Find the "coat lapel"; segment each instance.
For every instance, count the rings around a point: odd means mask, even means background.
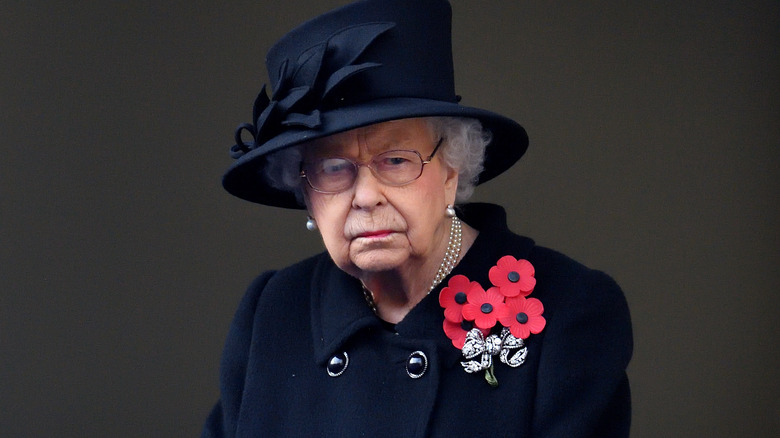
[[[323,253],[313,273],[311,287],[311,314],[313,342],[315,353],[315,359],[321,366],[336,353],[340,351],[348,339],[359,331],[367,327],[382,325],[379,320],[370,309],[365,301],[359,281],[337,268],[328,255]]]

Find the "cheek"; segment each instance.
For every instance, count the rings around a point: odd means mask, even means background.
[[[347,257],[348,243],[344,235],[344,228],[349,208],[349,204],[342,201],[339,196],[315,193],[309,193],[307,202],[310,213],[317,223],[322,238],[327,250],[333,259],[338,262]]]
[[[409,243],[415,253],[427,250],[431,239],[435,238],[437,230],[442,224],[445,219],[445,211],[446,205],[445,194],[440,184],[424,190],[420,188],[400,199],[396,207],[407,223]]]

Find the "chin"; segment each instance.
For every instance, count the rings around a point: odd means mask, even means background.
[[[350,256],[352,264],[359,270],[363,272],[376,272],[389,271],[397,268],[409,259],[408,254],[404,251],[397,249],[378,249],[374,250],[364,251]]]

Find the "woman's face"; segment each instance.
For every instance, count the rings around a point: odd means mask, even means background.
[[[436,153],[430,163],[426,164],[420,177],[408,184],[398,187],[385,185],[378,180],[367,166],[360,166],[354,184],[343,192],[332,194],[319,193],[306,184],[306,200],[310,214],[316,221],[327,250],[338,267],[357,278],[372,272],[412,269],[433,260],[438,267],[449,233],[449,221],[445,213],[446,206],[454,203],[457,184],[457,171],[446,167]],[[334,135],[314,141],[304,148],[304,162],[326,157],[345,157],[359,163],[366,163],[378,154],[391,150],[417,150],[424,160],[431,155],[439,139],[433,137],[424,119],[404,119],[380,123]]]

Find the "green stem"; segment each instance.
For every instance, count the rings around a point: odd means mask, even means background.
[[[498,387],[498,382],[495,376],[493,364],[491,364],[490,368],[487,369],[485,373],[485,378],[488,383],[491,387],[496,388]]]

